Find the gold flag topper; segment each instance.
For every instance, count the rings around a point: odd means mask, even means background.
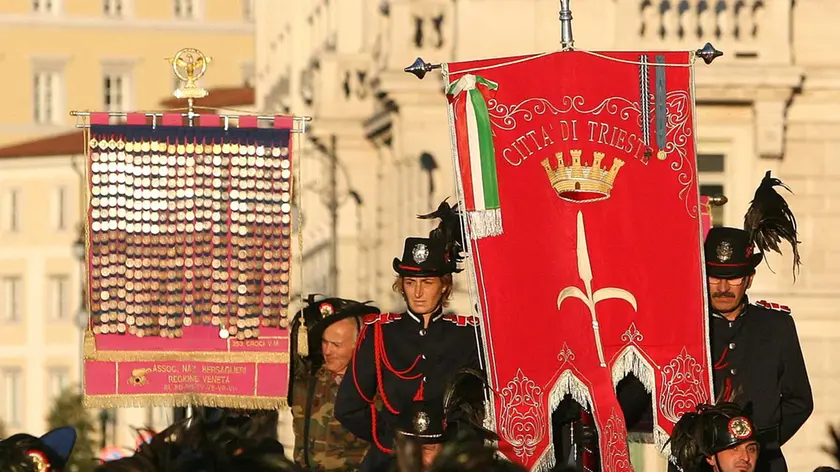
[[[175,56],[167,59],[171,64],[175,74],[184,84],[173,93],[175,97],[181,99],[185,98],[189,99],[202,98],[207,96],[208,92],[196,84],[197,80],[201,78],[206,72],[208,64],[211,62],[212,58],[203,54],[202,52],[194,48],[184,48],[177,52]]]

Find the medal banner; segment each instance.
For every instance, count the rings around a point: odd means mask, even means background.
[[[87,253],[90,320],[85,336],[85,403],[91,407],[200,405],[270,410],[286,404],[289,354],[288,315],[291,260],[291,194],[292,156],[290,142],[293,120],[278,116],[272,128],[259,128],[256,116],[240,116],[234,128],[230,119],[214,115],[201,115],[196,127],[186,127],[180,114],[162,115],[162,125],[148,123],[143,114],[128,114],[127,124],[109,125],[107,114],[92,113],[89,143]]]
[[[593,53],[574,51],[519,57],[445,64],[444,69],[453,124],[455,166],[468,228],[478,304],[482,312],[484,344],[490,380],[497,394],[491,409],[503,454],[533,470],[546,470],[554,464],[552,413],[567,395],[592,412],[600,446],[602,469],[606,472],[631,471],[624,418],[614,387],[629,374],[638,378],[650,395],[654,415],[653,440],[663,448],[678,417],[711,397],[708,325],[702,246],[703,229],[697,180],[692,88],[693,54],[685,52],[647,52]]]

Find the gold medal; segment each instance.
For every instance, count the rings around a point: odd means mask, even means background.
[[[227,152],[226,150],[225,153],[238,154],[240,153],[240,145],[237,143],[231,143]],[[244,145],[243,148],[244,150]]]
[[[99,148],[98,147],[98,142],[95,138],[91,138],[88,144],[90,148],[95,149]]]

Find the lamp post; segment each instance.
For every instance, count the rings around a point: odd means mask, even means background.
[[[332,133],[329,137],[329,144],[325,145],[312,135],[310,139],[315,146],[326,159],[328,166],[328,187],[323,192],[319,192],[323,196],[322,202],[328,209],[330,220],[330,235],[331,233],[328,291],[334,295],[339,291],[338,268],[338,235],[339,215],[338,211],[345,199],[350,196],[360,208],[362,204],[362,200],[358,191],[352,188],[348,171],[339,161],[337,154],[337,137]],[[346,194],[339,196],[337,187],[339,170],[343,173],[349,189]],[[299,187],[302,191],[304,187]]]

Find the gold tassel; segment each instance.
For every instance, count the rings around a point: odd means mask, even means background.
[[[298,354],[302,357],[309,357],[308,340],[308,330],[305,324],[305,321],[301,317],[301,323],[298,327],[297,340],[297,348]]]

